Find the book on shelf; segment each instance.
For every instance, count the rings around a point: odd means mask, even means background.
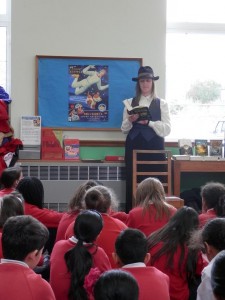
[[[210,140],[209,145],[210,152],[210,156],[220,156],[222,157],[223,141],[221,140]]]
[[[195,142],[195,155],[200,156],[207,156],[208,154],[208,141],[205,139],[196,139]]]
[[[65,160],[80,160],[79,140],[77,139],[65,139],[63,140],[64,146],[64,156]]]
[[[146,120],[150,121],[151,119],[151,115],[148,107],[146,106],[138,106],[132,107],[128,100],[127,99],[123,101],[124,104],[127,109],[128,114],[130,115],[134,114],[138,114],[139,116],[140,117],[136,120],[138,121],[142,120]]]
[[[192,142],[190,139],[179,139],[178,142],[179,151],[180,155],[193,155]]]

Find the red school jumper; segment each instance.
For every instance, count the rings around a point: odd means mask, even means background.
[[[161,219],[155,220],[156,212],[156,210],[154,204],[150,204],[149,211],[146,211],[144,215],[143,212],[143,207],[136,207],[132,209],[129,213],[128,218],[126,223],[129,228],[139,229],[141,231],[146,235],[146,237],[150,235],[153,232],[163,227],[176,212],[177,210],[175,207],[171,206],[169,207],[170,213],[170,217],[168,217],[164,215]]]
[[[15,188],[2,188],[4,189],[0,190],[0,198],[1,198],[6,195],[10,194],[15,191]]]
[[[43,208],[41,209],[34,205],[33,205],[26,202],[24,204],[25,215],[31,215],[45,225],[46,227],[51,228],[57,228],[60,221],[64,213],[62,213],[52,210],[45,208]]]
[[[54,246],[51,256],[50,261],[50,284],[55,294],[57,300],[68,300],[68,293],[70,284],[71,276],[67,269],[67,267],[64,258],[65,253],[76,245],[72,238],[67,240],[61,240],[57,242]],[[93,246],[87,250],[92,254],[93,260],[93,268],[98,268],[102,274],[106,270],[112,269],[108,258],[106,254],[102,248]]]
[[[206,210],[208,211],[199,215],[199,227],[201,228],[209,221],[217,217],[215,210],[213,208],[208,210]]]
[[[181,274],[178,267],[179,265],[179,261],[181,253],[181,249],[182,248],[178,247],[173,259],[173,264],[170,269],[166,267],[167,261],[167,255],[163,255],[156,261],[152,264],[150,259],[149,265],[150,264],[169,276],[170,280],[170,294],[171,300],[189,300],[189,291],[187,279],[187,270],[186,272],[187,262],[188,249],[189,248],[185,247],[185,252],[181,267]],[[208,264],[204,260],[200,252],[197,260],[196,275],[201,275],[202,269]],[[162,243],[159,243],[149,251],[153,258],[154,254],[160,250],[162,246]]]
[[[67,229],[72,222],[74,222],[77,216],[80,212],[80,210],[77,210],[73,212],[68,212],[64,213],[64,214],[61,219],[58,226],[56,238],[56,243],[57,241],[65,239],[65,234],[67,230]]]
[[[103,228],[101,232],[96,241],[97,245],[102,248],[103,248],[106,253],[107,254],[112,267],[117,269],[117,267],[112,257],[112,254],[115,250],[115,242],[117,238],[121,231],[125,230],[127,227],[123,222],[104,213],[102,213],[103,223]],[[66,238],[68,238],[74,235],[73,230],[74,221],[68,228],[66,232]]]
[[[44,280],[41,276],[37,274],[31,269],[28,266],[19,264],[12,261],[13,262],[1,263],[0,266],[0,299],[9,300],[15,300],[19,299],[28,300],[55,300],[54,294],[48,282]]]
[[[129,265],[122,267],[122,269],[130,273],[134,276],[138,283],[140,295],[139,296],[139,300],[154,300],[158,299],[163,300],[170,300],[169,289],[169,277],[154,267],[129,267]]]

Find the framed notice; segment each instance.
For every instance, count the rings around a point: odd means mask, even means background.
[[[121,125],[124,106],[122,100],[133,97],[135,90],[135,84],[132,80],[132,77],[136,76],[139,68],[142,64],[142,58],[108,58],[86,57],[67,57],[45,56],[36,56],[36,71],[37,75],[36,88],[36,114],[42,116],[42,126],[47,127],[65,130],[119,130]]]
[[[23,145],[28,146],[40,146],[41,144],[41,116],[22,116],[21,119],[21,139],[23,143]]]

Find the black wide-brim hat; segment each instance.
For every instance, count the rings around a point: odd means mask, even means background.
[[[159,79],[159,76],[154,76],[154,73],[152,68],[148,66],[142,66],[141,68],[140,66],[138,73],[138,77],[132,78],[132,81],[136,81],[136,83],[139,79],[144,78],[148,78],[154,80],[154,81]]]

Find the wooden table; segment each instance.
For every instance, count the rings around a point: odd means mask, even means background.
[[[201,161],[181,160],[172,160],[173,174],[173,185],[174,189],[173,192],[174,195],[179,197],[180,195],[180,187],[181,173],[184,172],[216,172],[224,172],[225,174],[225,160],[215,161]]]

